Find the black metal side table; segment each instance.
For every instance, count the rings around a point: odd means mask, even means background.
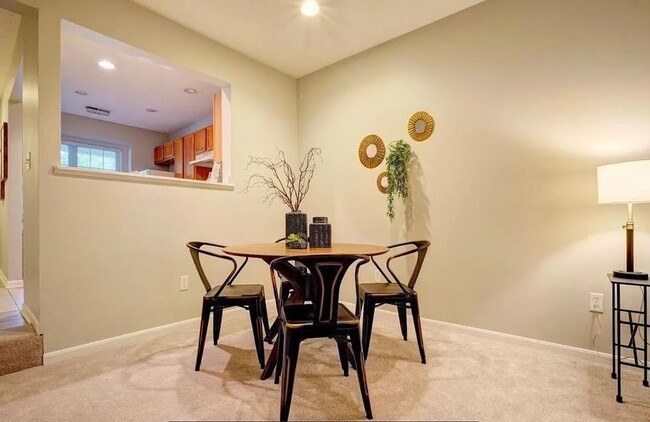
[[[648,376],[648,348],[647,341],[648,325],[647,290],[650,285],[650,281],[646,280],[638,280],[618,278],[609,273],[608,277],[611,283],[612,289],[612,370],[611,377],[617,380],[617,391],[616,402],[623,403],[621,388],[622,381],[621,370],[621,365],[625,365],[644,369],[643,386],[649,387]],[[643,290],[642,310],[627,309],[621,308],[620,290],[622,285],[639,287]],[[623,344],[621,338],[621,326],[628,326],[630,331],[628,344]],[[624,361],[621,355],[621,348],[632,350],[634,362]],[[637,346],[636,337],[640,328],[643,330],[643,343],[642,347]],[[633,315],[643,315],[642,322],[635,322]],[[621,320],[621,313],[626,313],[628,318],[624,321]],[[639,352],[643,352],[643,360],[641,361],[639,357]]]

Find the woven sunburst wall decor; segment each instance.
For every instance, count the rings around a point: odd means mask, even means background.
[[[410,137],[416,141],[423,141],[429,138],[433,132],[435,127],[435,123],[433,117],[426,112],[422,111],[418,111],[411,116],[408,123],[408,130]]]
[[[377,187],[380,192],[385,194],[387,193],[388,181],[388,173],[384,170],[377,178],[377,182],[376,180]]]
[[[383,161],[386,151],[385,146],[382,140],[379,136],[373,134],[368,136],[363,139],[359,147],[358,153],[360,162],[367,168],[374,168],[380,165]]]

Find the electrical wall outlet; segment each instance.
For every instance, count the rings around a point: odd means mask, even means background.
[[[377,269],[375,269],[374,272],[374,282],[380,282],[381,280],[381,274],[379,270]]]
[[[601,293],[590,293],[589,310],[590,312],[597,313],[604,313],[604,307],[603,303],[604,299],[604,295]]]
[[[180,277],[179,288],[180,291],[184,291],[188,290],[189,284],[189,279],[187,275],[185,275]]]

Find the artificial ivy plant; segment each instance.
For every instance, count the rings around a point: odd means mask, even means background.
[[[387,178],[388,182],[387,191],[387,215],[392,222],[395,216],[394,203],[395,197],[401,198],[404,203],[408,197],[408,172],[409,162],[411,158],[411,149],[410,145],[400,139],[389,143],[389,152],[386,160],[387,166]]]

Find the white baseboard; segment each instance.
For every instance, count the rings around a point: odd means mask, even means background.
[[[50,352],[44,354],[44,365],[50,364],[71,358],[92,354],[117,347],[135,344],[148,340],[191,329],[196,329],[200,318],[190,319],[96,341],[68,348]],[[502,341],[510,343],[558,353],[575,358],[586,359],[602,362],[607,359],[611,360],[611,354],[545,341],[483,329],[426,318],[421,319],[425,321],[460,333]],[[23,314],[28,322],[33,325],[39,335],[38,321],[26,305],[23,305]],[[270,319],[275,317],[275,304],[272,299],[266,301]],[[396,312],[387,309],[377,308],[378,312],[388,313],[397,316]],[[239,308],[230,308],[223,313],[238,312],[245,312]],[[354,311],[355,304],[348,302],[342,302]]]
[[[437,320],[421,317],[421,320],[464,334],[507,342],[511,344],[521,345],[562,354],[571,357],[591,360],[601,362],[613,359],[611,354],[541,340],[484,329],[468,326]],[[397,319],[397,312],[386,309],[377,308],[376,311],[395,315]],[[350,309],[354,310],[355,304],[348,302],[341,302],[346,304]]]
[[[1,268],[0,270],[0,283],[3,287],[8,289],[11,288],[23,287],[23,280],[13,280],[9,281],[7,277],[2,270]]]
[[[20,309],[21,314],[26,321],[31,325],[37,334],[42,334],[40,328],[40,324],[38,319],[27,305],[28,304],[24,304],[23,303],[21,311]]]
[[[5,286],[9,289],[14,288],[22,288],[23,286],[23,280],[12,280],[7,282],[7,286]]]
[[[149,340],[171,334],[197,329],[200,319],[200,317],[185,320],[117,336],[63,349],[45,353],[44,356],[44,365],[50,364],[71,358],[83,356],[118,347],[136,344]],[[245,311],[240,308],[231,308],[224,311],[224,315],[231,313],[242,313],[242,317]],[[269,300],[266,307],[273,306],[271,314],[275,315],[275,305],[273,300]]]

